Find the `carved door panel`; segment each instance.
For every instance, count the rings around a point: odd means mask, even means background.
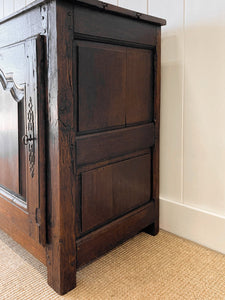
[[[32,238],[44,245],[46,241],[45,206],[45,132],[44,128],[45,120],[45,55],[44,51],[45,45],[44,37],[38,36],[38,37],[19,44],[0,49],[0,159],[0,218],[6,222],[14,223],[19,229]]]

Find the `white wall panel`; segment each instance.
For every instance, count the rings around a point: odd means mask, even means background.
[[[1,19],[4,15],[3,2],[3,0],[0,0],[0,17]]]
[[[221,215],[195,208],[195,207],[163,199],[160,199],[160,228],[173,233],[184,238],[188,239],[212,249],[221,252],[225,255],[225,217],[221,216]]]
[[[224,85],[225,73],[225,1],[217,0],[207,2],[207,6],[204,0],[188,0],[186,8],[185,59],[185,93],[184,116],[184,203],[223,215],[225,215],[225,136],[224,132],[225,124],[225,83]]]
[[[4,16],[8,16],[10,14],[14,12],[14,1],[12,0],[4,0]]]
[[[105,3],[114,4],[112,5],[117,5],[117,0],[104,0]]]
[[[160,149],[160,197],[171,199],[178,202],[182,201],[182,131],[183,84],[184,47],[183,24],[183,1],[179,0],[149,0],[149,14],[164,18],[167,20],[167,25],[162,28],[162,71],[161,94],[161,116]]]
[[[176,32],[182,29],[183,23],[183,13],[184,5],[183,0],[148,0],[148,14],[151,15],[158,17],[165,18],[167,21],[167,25],[161,28],[164,33],[167,32],[171,32],[172,30]]]
[[[28,5],[30,3],[36,1],[34,0],[26,0],[26,5]],[[15,0],[15,1],[16,1],[17,0]]]
[[[129,9],[139,12],[141,12],[147,14],[147,0],[119,0],[118,3],[119,6]]]
[[[14,0],[15,4],[15,11],[20,9],[24,7],[26,5],[26,1],[24,0]]]

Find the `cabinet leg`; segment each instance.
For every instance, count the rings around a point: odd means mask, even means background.
[[[159,221],[156,221],[150,225],[143,230],[145,232],[153,236],[157,235],[159,231]]]
[[[48,279],[48,283],[59,295],[63,295],[65,294],[76,287],[76,262],[75,260],[69,261],[68,256],[64,254],[56,253],[53,254],[54,250],[55,249],[51,247],[47,247],[47,265]]]

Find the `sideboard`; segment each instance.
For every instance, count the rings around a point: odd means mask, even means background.
[[[67,1],[57,0],[38,0],[14,14],[0,21],[0,227],[48,267],[48,284],[60,294],[64,294],[76,286],[76,270],[142,230],[153,235],[157,234],[159,229],[159,132],[160,110],[160,70],[161,28],[166,22],[162,19],[145,15],[94,0]]]

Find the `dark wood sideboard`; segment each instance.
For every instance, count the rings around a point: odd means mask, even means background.
[[[61,295],[76,287],[76,269],[86,264],[142,230],[154,235],[158,233],[159,227],[159,131],[160,109],[160,58],[161,26],[165,24],[165,20],[145,15],[93,0],[67,1],[53,0],[55,1],[36,1],[21,11],[0,21],[0,227],[47,266],[49,284]]]

